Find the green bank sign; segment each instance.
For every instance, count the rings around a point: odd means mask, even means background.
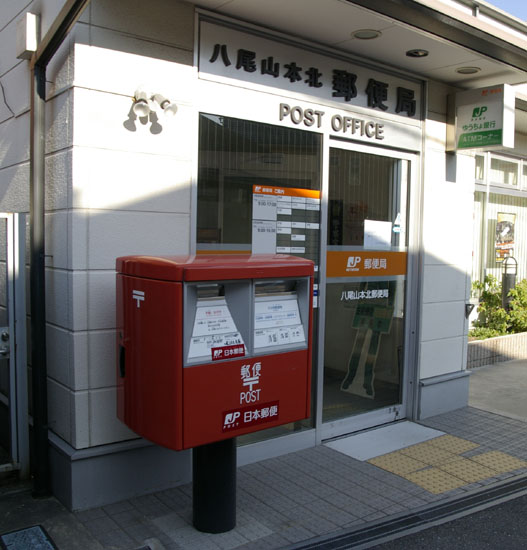
[[[487,149],[509,147],[514,147],[514,121],[515,95],[514,90],[508,85],[503,84],[494,86],[461,92],[456,94],[455,119],[455,148],[459,150],[466,149]]]

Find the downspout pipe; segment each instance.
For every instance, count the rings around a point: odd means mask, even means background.
[[[48,496],[51,491],[48,444],[48,417],[47,386],[45,284],[45,137],[46,67],[88,4],[91,0],[68,0],[53,23],[33,55],[30,63],[31,75],[30,138],[30,304],[31,326],[32,401],[33,431],[33,496],[38,497]]]

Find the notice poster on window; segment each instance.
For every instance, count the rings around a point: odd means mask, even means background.
[[[514,250],[514,242],[515,222],[516,214],[512,213],[499,213],[497,215],[495,245],[495,258],[497,263],[500,263],[504,261],[506,257],[513,256]]]
[[[255,349],[280,345],[305,343],[305,337],[296,295],[292,295],[284,299],[257,299],[255,303],[255,319],[254,342]]]
[[[364,221],[364,248],[367,250],[389,250],[391,246],[392,226],[391,222],[366,219]]]
[[[320,191],[296,188],[286,188],[273,186],[253,185],[253,200],[252,253],[279,253],[297,255],[312,259],[318,267],[318,255],[320,220]]]
[[[235,324],[224,297],[219,299],[198,301],[187,361],[191,361],[203,357],[209,357],[213,360],[220,358],[227,358],[226,349],[229,355],[244,356],[246,351],[243,339]],[[219,349],[222,353],[218,354]]]
[[[253,185],[252,224],[252,254],[285,254],[296,255],[313,260],[316,281],[319,261],[320,203],[320,191],[309,189],[280,187],[268,185]],[[280,333],[282,342],[290,337],[291,341],[300,336],[291,334],[286,329]],[[314,290],[313,307],[318,307],[317,295],[318,290]]]

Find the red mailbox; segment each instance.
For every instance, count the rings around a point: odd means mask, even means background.
[[[311,342],[313,279],[313,261],[282,255],[200,255],[184,257],[161,257],[133,256],[117,258],[118,416],[135,432],[160,445],[177,450],[195,447],[307,418],[310,414]]]

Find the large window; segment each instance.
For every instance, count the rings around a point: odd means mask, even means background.
[[[198,249],[217,248],[251,251],[252,225],[253,185],[259,185],[286,188],[296,188],[320,190],[321,169],[320,136],[311,132],[208,114],[200,115],[198,191],[197,233]]]
[[[475,180],[477,184],[474,197],[474,223],[473,244],[472,281],[483,280],[486,275],[492,275],[501,281],[505,259],[511,255],[518,263],[517,280],[525,278],[527,266],[525,259],[527,255],[527,240],[525,239],[527,223],[527,160],[489,153],[475,155]],[[485,174],[485,165],[488,160],[490,169]]]
[[[490,168],[491,185],[506,185],[516,187],[518,186],[519,177],[519,161],[511,160],[493,156],[491,159],[491,170]]]
[[[210,114],[200,114],[199,135],[197,230],[197,252],[230,252],[241,253],[284,252],[312,259],[318,266],[320,243],[319,237],[321,172],[321,136],[315,133]],[[287,434],[313,426],[312,418],[237,438],[242,444]],[[253,238],[258,227],[271,232],[271,248],[267,238]],[[316,356],[317,309],[313,316],[313,355]],[[269,202],[261,192],[280,191],[280,198],[269,194]],[[290,199],[289,208],[285,203],[281,199]]]

